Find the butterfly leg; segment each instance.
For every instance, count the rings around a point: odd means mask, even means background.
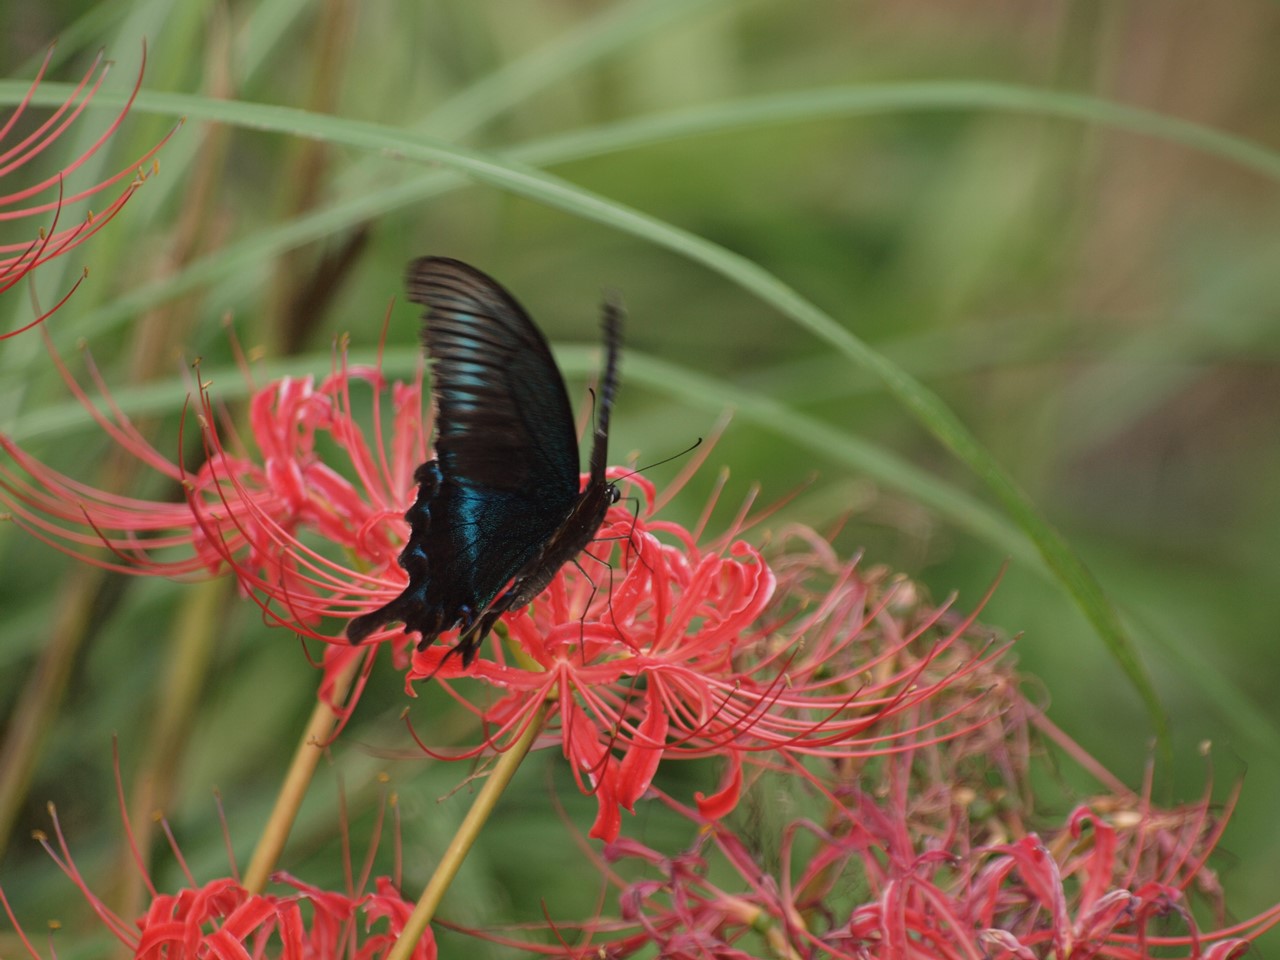
[[[480,646],[493,627],[500,616],[514,605],[519,585],[518,580],[515,585],[492,602],[488,608],[472,623],[473,613],[468,609],[467,624],[463,627],[456,649],[461,651],[464,667],[469,666],[477,654]]]

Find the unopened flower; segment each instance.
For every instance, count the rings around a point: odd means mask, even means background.
[[[18,128],[49,65],[53,50],[49,51],[24,99],[0,125],[0,223],[24,224],[0,239],[0,292],[5,293],[42,264],[71,251],[101,230],[120,210],[155,168],[153,158],[168,138],[167,136],[123,169],[90,186],[75,186],[75,173],[101,151],[123,123],[141,86],[146,50],[134,88],[126,102],[101,135],[77,158],[49,175],[35,174],[31,183],[8,188],[23,168],[31,168],[74,125],[99,89],[111,65],[99,54],[68,99],[32,131],[21,136]],[[0,334],[0,341],[37,325],[63,305],[79,283],[79,279],[53,306],[22,327]],[[68,225],[69,208],[118,189],[96,212],[90,209]],[[37,228],[26,225],[37,219],[43,222]],[[21,239],[9,240],[15,233]]]

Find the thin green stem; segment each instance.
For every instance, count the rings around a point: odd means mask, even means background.
[[[499,759],[436,868],[387,960],[410,960],[415,947],[427,929],[442,899],[483,827],[491,815],[499,799],[545,725],[552,703],[546,699],[537,709],[521,736]]]
[[[318,763],[333,733],[338,717],[327,703],[317,700],[312,716],[297,748],[271,815],[255,849],[242,882],[245,889],[255,893],[262,891],[282,852]],[[353,658],[335,680],[333,691],[334,702],[344,701],[363,658]]]

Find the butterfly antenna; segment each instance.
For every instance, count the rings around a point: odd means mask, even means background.
[[[593,481],[603,481],[607,464],[607,441],[611,409],[615,398],[618,382],[618,366],[622,335],[622,327],[625,314],[619,299],[612,295],[606,298],[602,308],[602,325],[605,336],[606,359],[601,384],[600,404],[595,427],[591,457],[590,472]]]
[[[655,462],[638,467],[617,478],[613,483],[618,483],[652,468],[671,462],[685,456],[695,450],[704,442],[704,438],[698,437],[690,446],[672,455]]]
[[[699,437],[687,448],[663,459],[634,469],[612,481],[615,485],[649,469],[670,462],[686,455],[694,450],[703,443],[703,438]],[[651,568],[641,552],[637,547],[633,539],[635,523],[638,519],[640,504],[640,497],[621,497],[620,499],[631,501],[634,507],[632,514],[632,525],[625,538],[617,539],[626,539],[631,550],[645,567],[652,572]]]

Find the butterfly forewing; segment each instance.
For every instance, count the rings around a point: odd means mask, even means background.
[[[438,406],[437,454],[446,468],[445,473],[491,489],[521,491],[566,507],[578,493],[578,448],[567,392],[545,339],[516,301],[499,284],[465,264],[442,258],[422,258],[411,265],[408,276],[409,298],[429,309],[422,339],[432,360],[432,391]]]

